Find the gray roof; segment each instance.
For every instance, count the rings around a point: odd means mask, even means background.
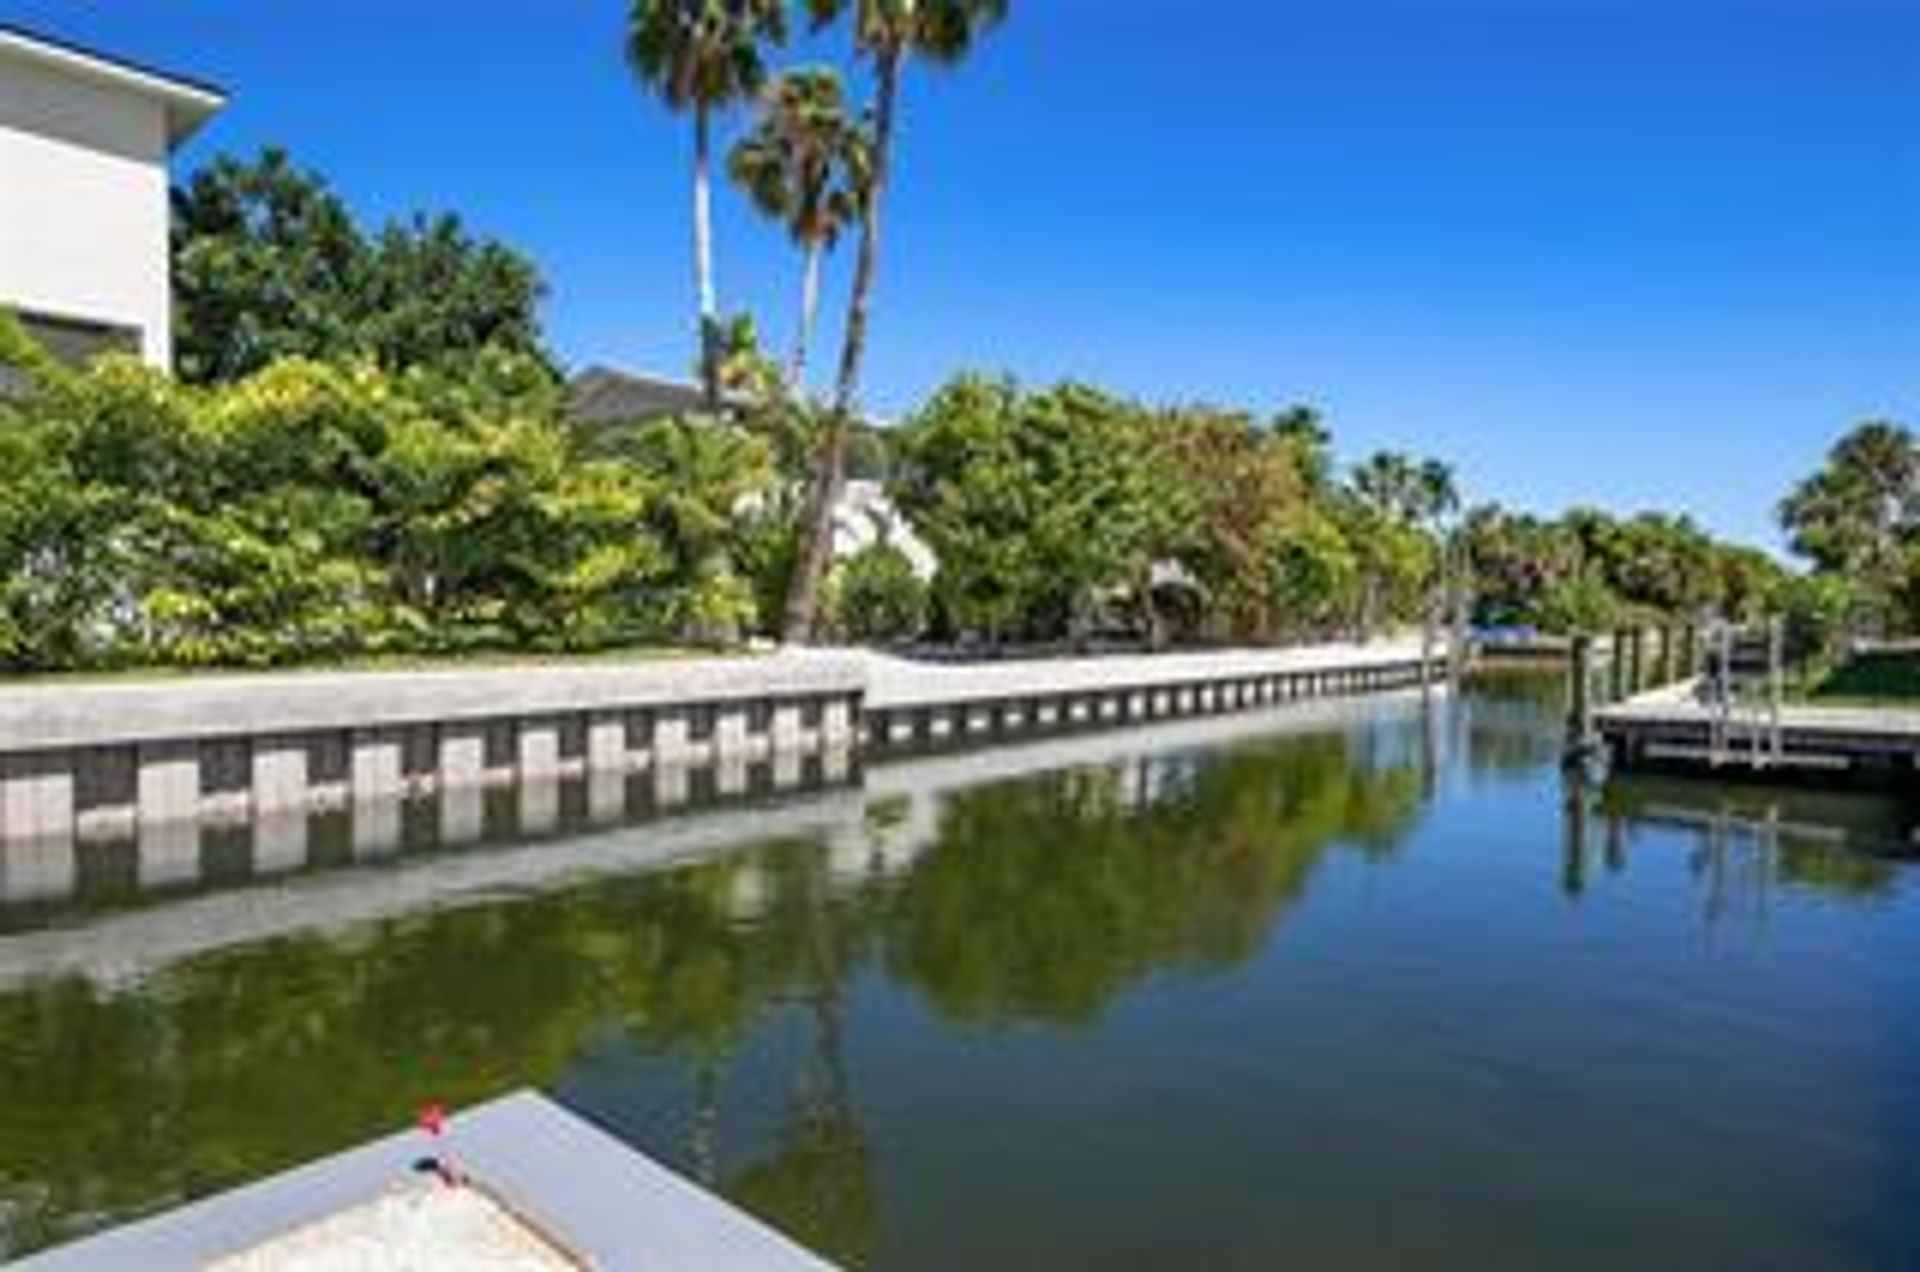
[[[626,423],[698,411],[704,408],[704,395],[698,384],[595,366],[583,371],[569,382],[567,390],[567,413],[575,422],[591,425]]]
[[[570,379],[566,392],[566,414],[575,423],[592,427],[646,421],[672,415],[702,412],[706,408],[703,390],[696,382],[625,371],[598,365],[589,367]],[[755,404],[748,394],[728,391],[722,395],[722,409],[728,413],[745,413]],[[870,431],[886,427],[880,420],[865,415],[858,422],[857,428]]]

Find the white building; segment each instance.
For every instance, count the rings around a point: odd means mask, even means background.
[[[931,581],[938,569],[938,562],[931,548],[922,540],[888,497],[881,482],[870,480],[854,480],[847,482],[833,513],[832,559],[843,560],[869,547],[884,543],[899,549],[922,582]]]
[[[0,25],[0,306],[15,312],[54,352],[73,359],[109,347],[136,350],[155,367],[171,366],[168,164],[171,154],[223,105],[223,95],[215,89]]]

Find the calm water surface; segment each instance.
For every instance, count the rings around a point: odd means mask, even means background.
[[[539,879],[392,917],[196,953],[132,974],[35,971],[36,942],[127,922],[126,912],[12,915],[0,937],[0,1253],[23,1251],[389,1131],[428,1098],[466,1103],[532,1084],[849,1266],[884,1269],[1277,1268],[1899,1269],[1920,1266],[1920,876],[1893,851],[1920,823],[1911,803],[1649,782],[1570,791],[1555,768],[1558,684],[1527,677],[1483,679],[1457,702],[1394,698],[872,769],[861,793],[802,797],[804,817],[773,810],[755,838],[698,865],[593,878]],[[137,909],[137,921],[191,925],[204,898]],[[343,873],[377,890],[427,862]]]

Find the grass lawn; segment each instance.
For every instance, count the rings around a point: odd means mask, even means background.
[[[1808,697],[1813,703],[1827,705],[1887,705],[1920,706],[1920,648],[1862,654],[1828,671],[1812,688]]]

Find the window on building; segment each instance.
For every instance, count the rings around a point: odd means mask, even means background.
[[[25,311],[16,314],[27,333],[61,361],[75,366],[98,354],[111,351],[138,354],[142,344],[142,334],[138,328],[89,321]]]

